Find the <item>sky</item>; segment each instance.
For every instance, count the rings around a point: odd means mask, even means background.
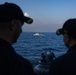
[[[11,2],[16,4],[20,6],[23,11],[24,14],[31,17],[32,19],[33,17],[33,21],[34,20],[32,24],[26,24],[25,22],[22,28],[24,32],[54,32],[59,28],[61,28],[65,21],[71,18],[76,18],[76,0],[0,0],[0,4],[7,2]]]

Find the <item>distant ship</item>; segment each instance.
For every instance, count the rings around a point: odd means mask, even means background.
[[[45,35],[40,33],[37,33],[33,34],[33,36],[43,36]]]

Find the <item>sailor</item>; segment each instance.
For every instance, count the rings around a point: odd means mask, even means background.
[[[63,36],[63,40],[65,45],[68,49],[67,53],[57,58],[51,62],[49,70],[49,75],[76,75],[76,18],[71,18],[73,19],[69,19],[64,23],[62,28],[58,29],[56,33],[58,34],[56,35],[58,35],[62,34]]]
[[[29,17],[24,16],[23,12],[19,6],[13,3],[7,3],[7,2],[3,4],[0,4],[0,75],[34,75],[34,71],[32,66],[30,62],[26,59],[24,58],[20,55],[16,53],[12,45],[13,45],[14,42],[15,44],[19,36],[22,31],[22,27],[24,23],[24,22],[30,24],[33,22],[33,19]]]

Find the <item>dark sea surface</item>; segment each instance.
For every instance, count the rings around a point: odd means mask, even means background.
[[[34,36],[32,35],[36,32],[25,32],[21,33],[21,34],[19,38],[18,37],[17,44],[16,42],[13,46],[18,54],[19,54],[23,57],[27,59],[33,64],[37,64],[40,58],[41,54],[41,53],[45,53],[45,52],[49,51],[53,50],[51,51],[56,55],[54,56],[58,57],[63,54],[66,53],[67,49],[64,44],[63,40],[63,36],[62,35],[58,36],[57,37],[56,33],[52,32],[40,32],[40,33],[45,35],[43,36]]]

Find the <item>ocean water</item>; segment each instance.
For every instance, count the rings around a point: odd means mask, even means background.
[[[52,51],[55,55],[57,57],[58,57],[64,54],[65,52],[66,54],[67,49],[64,44],[63,40],[63,36],[62,35],[58,36],[57,37],[56,33],[52,32],[40,32],[40,33],[45,35],[43,36],[34,36],[32,35],[36,32],[25,32],[21,33],[21,34],[17,41],[13,46],[18,54],[19,54],[23,57],[27,59],[33,64],[38,64],[39,58],[40,60],[41,53],[44,53],[48,51]]]

